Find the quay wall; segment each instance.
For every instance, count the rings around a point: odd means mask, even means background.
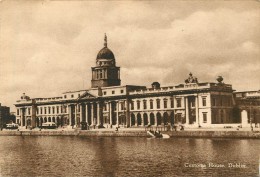
[[[136,131],[84,131],[80,130],[70,131],[45,131],[31,131],[27,130],[29,131],[0,131],[0,136],[80,136],[97,137],[95,136],[104,137],[148,137],[147,132],[142,130]],[[205,138],[247,138],[260,139],[260,131],[253,131],[255,132],[249,131],[162,131],[162,133],[166,133],[172,137],[184,137]]]
[[[166,133],[173,137],[189,137],[206,138],[247,138],[260,139],[260,132],[258,131],[253,131],[255,132],[249,131],[173,131],[169,132]]]

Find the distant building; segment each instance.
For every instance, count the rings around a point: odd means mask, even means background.
[[[86,123],[91,126],[96,127],[111,127],[115,126],[134,127],[154,126],[177,125],[183,125],[193,127],[213,127],[231,123],[240,123],[241,121],[234,117],[234,111],[235,101],[232,86],[228,84],[223,83],[223,79],[221,76],[217,78],[217,82],[208,82],[200,83],[197,78],[190,73],[188,77],[183,83],[173,86],[162,86],[157,82],[153,82],[151,88],[143,86],[127,85],[121,86],[120,73],[120,67],[116,66],[115,57],[113,53],[107,46],[107,39],[105,35],[104,49],[103,47],[97,55],[96,62],[96,66],[92,68],[91,88],[86,90],[73,91],[62,93],[59,97],[45,98],[31,98],[23,94],[16,104],[16,113],[17,123],[23,126],[39,127],[43,122],[54,122],[61,126],[65,126],[80,127],[82,123]]]
[[[3,128],[7,122],[8,123],[9,123],[10,117],[10,108],[5,106],[1,106],[1,102],[0,105],[0,128]]]
[[[236,101],[236,110],[239,110],[237,116],[240,120],[241,121],[248,126],[249,124],[255,127],[255,126],[259,126],[260,120],[260,90],[258,91],[252,91],[236,92],[234,93],[234,97]],[[241,112],[242,114],[239,113]]]

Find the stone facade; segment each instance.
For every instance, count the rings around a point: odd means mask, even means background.
[[[240,123],[234,116],[234,111],[235,101],[232,86],[224,83],[222,77],[217,78],[217,82],[208,82],[200,83],[197,78],[190,73],[188,77],[183,83],[173,86],[162,86],[157,82],[153,82],[151,89],[144,86],[127,85],[121,86],[120,73],[120,68],[116,66],[115,58],[113,52],[107,48],[107,40],[105,35],[104,47],[98,54],[96,60],[96,66],[92,68],[92,72],[91,89],[66,92],[57,97],[49,98],[31,98],[25,94],[19,99],[15,105],[17,109],[16,115],[18,124],[23,127],[31,126],[32,127],[38,127],[44,122],[54,122],[61,126],[79,127],[84,124],[94,127],[105,128],[116,126],[127,127],[143,127],[172,125],[181,125],[195,127],[213,127],[221,124],[234,123]]]
[[[259,127],[260,121],[260,91],[246,91],[242,92],[235,92],[234,95],[236,102],[235,108],[237,116],[236,116],[241,123],[242,121],[243,126],[250,127],[248,126],[255,127]]]

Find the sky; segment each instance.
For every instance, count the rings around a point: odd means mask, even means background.
[[[184,82],[190,72],[197,77],[199,82],[216,82],[217,76],[223,76],[225,83],[231,84],[236,91],[260,90],[260,1],[208,1],[204,0],[198,1],[179,0],[175,1],[47,1],[13,1],[1,0],[0,5],[0,103],[13,109],[16,102],[24,92],[32,98],[61,96],[62,92],[80,90],[90,88],[91,78],[91,67],[95,65],[96,55],[103,46],[105,32],[108,38],[108,46],[114,53],[117,65],[121,67],[121,85],[141,85],[148,86],[156,80],[164,86],[178,85]]]

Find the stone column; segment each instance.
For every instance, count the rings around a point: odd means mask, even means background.
[[[117,100],[117,106],[116,104],[117,108],[116,114],[117,122],[116,124],[118,128],[119,122],[119,102]]]
[[[101,103],[97,102],[97,125],[100,125],[100,121],[101,123],[100,118],[100,104]]]
[[[200,126],[199,117],[199,108],[198,110],[199,105],[198,98],[198,94],[195,98],[195,104],[196,118],[196,122],[198,125],[199,126]]]
[[[129,99],[126,99],[126,106],[125,104],[126,110],[125,116],[126,118],[126,126],[129,127],[131,126],[131,121],[130,118],[131,120],[130,115],[130,110],[129,112],[130,108],[130,104]]]
[[[86,121],[88,124],[89,126],[88,117],[88,104],[86,102],[85,113]]]
[[[79,115],[79,119],[77,115],[77,126],[80,127],[80,123],[82,120],[82,105],[80,104],[78,105],[77,106],[78,110],[77,108]]]
[[[91,106],[91,125],[94,125],[94,103],[92,103]]]
[[[68,113],[69,125],[72,126],[72,112],[71,105],[68,105]]]
[[[21,114],[20,119],[20,123],[23,128],[23,125],[24,127],[23,122],[24,113],[22,108],[20,108],[20,116]]]
[[[24,114],[25,120],[25,126],[27,126],[27,116],[26,115],[28,115],[28,108],[25,108],[25,115]]]
[[[186,121],[186,125],[190,124],[189,123],[189,110],[188,97],[185,97],[185,113]]]
[[[109,102],[109,113],[110,125],[112,125],[112,102]]]
[[[72,116],[74,114],[74,127],[77,127],[77,122],[78,122],[78,116],[77,116],[77,112],[78,112],[78,105],[77,104],[73,104],[74,107],[74,113],[72,112]],[[73,117],[73,116],[72,117]]]
[[[150,115],[148,111],[147,116],[148,125],[150,125]]]
[[[154,119],[156,127],[157,125],[157,116],[158,115],[154,114]]]

